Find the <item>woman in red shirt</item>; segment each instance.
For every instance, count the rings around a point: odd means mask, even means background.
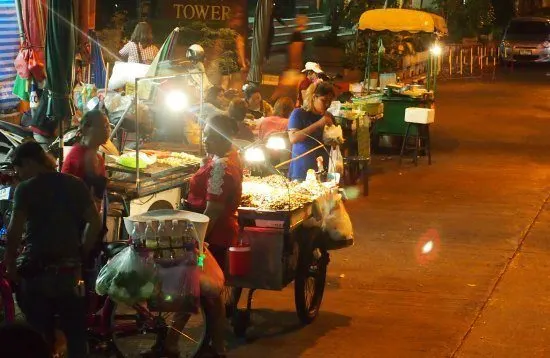
[[[208,157],[204,161],[202,166],[191,179],[189,194],[187,200],[190,210],[202,212],[210,218],[206,236],[206,240],[209,244],[209,248],[221,267],[224,268],[225,253],[231,243],[237,239],[238,233],[237,208],[240,204],[241,198],[243,171],[238,155],[233,151],[231,141],[234,135],[236,128],[233,120],[225,115],[216,115],[209,120],[204,131],[203,140]]]
[[[209,119],[203,134],[203,141],[207,155],[201,167],[190,180],[190,187],[187,199],[187,205],[190,210],[203,213],[210,218],[205,240],[209,244],[208,248],[219,264],[223,269],[227,249],[238,237],[237,209],[240,204],[242,188],[242,169],[238,153],[233,149],[231,141],[237,130],[235,123],[231,118],[225,115],[216,115]],[[222,296],[214,298],[210,297],[204,299],[208,307],[212,357],[224,357],[224,327],[225,313]],[[179,312],[174,315],[172,327],[176,328],[169,331],[162,347],[158,341],[150,351],[142,353],[141,357],[150,358],[165,357],[172,358],[179,357],[178,346],[179,332],[183,329],[189,317],[187,313]]]
[[[98,153],[99,147],[108,141],[110,134],[110,124],[106,116],[100,110],[93,110],[86,113],[80,121],[81,140],[71,150],[63,162],[62,173],[71,174],[83,180],[90,189],[99,212],[106,185],[106,176],[105,165],[103,156]]]

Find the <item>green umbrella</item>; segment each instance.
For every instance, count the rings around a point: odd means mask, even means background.
[[[73,9],[73,2],[69,0],[48,0],[47,5],[48,14],[47,18],[45,51],[46,63],[46,87],[40,102],[40,106],[32,123],[40,130],[53,135],[58,125],[61,129],[61,124],[71,118],[73,111],[71,101],[73,64],[75,56],[75,35]]]
[[[251,55],[251,64],[247,80],[260,85],[262,78],[262,67],[267,47],[268,35],[272,20],[271,16],[273,8],[273,0],[259,0],[257,4],[253,27],[253,35]]]

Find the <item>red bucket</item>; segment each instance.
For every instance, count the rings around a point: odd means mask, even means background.
[[[251,262],[251,251],[250,246],[238,246],[234,247],[229,247],[229,274],[232,276],[246,276],[250,272]]]

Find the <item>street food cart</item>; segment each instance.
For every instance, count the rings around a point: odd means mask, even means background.
[[[437,15],[421,11],[406,9],[377,9],[366,11],[361,16],[357,28],[367,36],[368,46],[368,51],[365,75],[365,81],[368,93],[370,89],[371,55],[372,39],[384,33],[432,34],[433,43],[429,52],[425,86],[396,84],[388,85],[387,89],[379,88],[385,92],[382,101],[384,105],[382,119],[376,122],[374,129],[375,142],[380,135],[405,136],[406,126],[404,120],[405,109],[409,107],[430,107],[433,103],[436,86],[436,80],[439,69],[439,57],[441,53],[441,48],[437,41],[448,33],[446,22],[443,18]],[[380,78],[381,51],[378,51],[378,74]],[[416,133],[409,133],[415,136]]]
[[[123,211],[119,216],[136,215],[152,210],[179,208],[182,198],[182,188],[199,167],[201,150],[202,92],[190,85],[192,74],[184,73],[167,76],[161,76],[136,79],[133,104],[136,109],[135,133],[130,133],[131,139],[126,142],[120,156],[106,155],[106,166],[109,176],[108,190],[111,201],[117,201],[123,204]],[[112,234],[115,240],[120,237],[122,222],[120,218],[111,224]],[[147,121],[140,117],[148,115]]]
[[[328,250],[350,246],[354,240],[349,217],[345,214],[349,223],[347,235],[336,229],[333,236],[329,235],[331,225],[326,218],[338,210],[344,211],[336,181],[320,182],[311,170],[305,182],[292,182],[273,170],[274,174],[262,177],[246,176],[243,181],[243,189],[241,205],[238,210],[240,230],[239,242],[229,249],[228,266],[225,270],[226,276],[226,285],[234,287],[239,298],[243,288],[249,289],[246,310],[237,310],[238,300],[227,299],[232,304],[228,308],[233,314],[232,323],[236,336],[244,336],[249,325],[253,294],[257,289],[276,291],[280,291],[294,281],[294,296],[297,315],[302,323],[309,324],[317,317],[323,296],[329,259]],[[243,272],[235,272],[233,251],[240,251],[243,247],[249,250],[248,264]]]

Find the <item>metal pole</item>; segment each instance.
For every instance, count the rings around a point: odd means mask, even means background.
[[[451,46],[449,49],[449,76],[452,77],[452,52],[453,50]]]
[[[473,46],[470,50],[470,75],[474,74],[473,73]]]
[[[202,158],[203,154],[203,149],[204,149],[202,144],[203,140],[203,129],[205,126],[204,127],[202,122],[203,104],[203,81],[205,73],[203,72],[201,75],[201,82],[200,97],[199,118],[199,127],[200,131],[199,136],[199,154]]]
[[[136,188],[138,196],[140,195],[140,171],[139,167],[140,167],[139,163],[140,129],[139,121],[138,100],[138,90],[139,78],[135,78],[135,87],[134,100],[135,107],[136,127],[136,151],[135,149],[136,155]]]
[[[430,82],[431,82],[432,68],[432,56],[430,52],[428,50],[428,66],[426,76],[426,89],[429,91],[431,87]]]
[[[433,72],[433,89],[434,95],[435,97],[436,87],[437,77],[439,68],[438,63],[439,65],[439,57],[436,57],[434,62],[434,66],[435,68]]]
[[[460,73],[462,77],[463,74],[463,63],[464,61],[463,50],[461,47],[460,52]]]
[[[23,26],[22,14],[22,10],[20,2],[20,0],[15,0],[15,5],[17,13],[17,19],[19,31],[20,44],[21,43],[22,45],[25,41],[25,34]]]
[[[366,68],[365,79],[367,83],[367,94],[369,93],[370,89],[370,67],[371,63],[370,59],[371,45],[371,41],[370,34],[368,40],[367,59],[367,63]]]
[[[378,43],[378,47],[379,47],[377,52],[378,58],[377,69],[378,77],[377,82],[378,86],[380,86],[381,68],[381,58],[382,58],[380,50],[381,38],[379,35]],[[382,45],[383,47],[383,42]],[[370,79],[369,80],[370,82]]]

